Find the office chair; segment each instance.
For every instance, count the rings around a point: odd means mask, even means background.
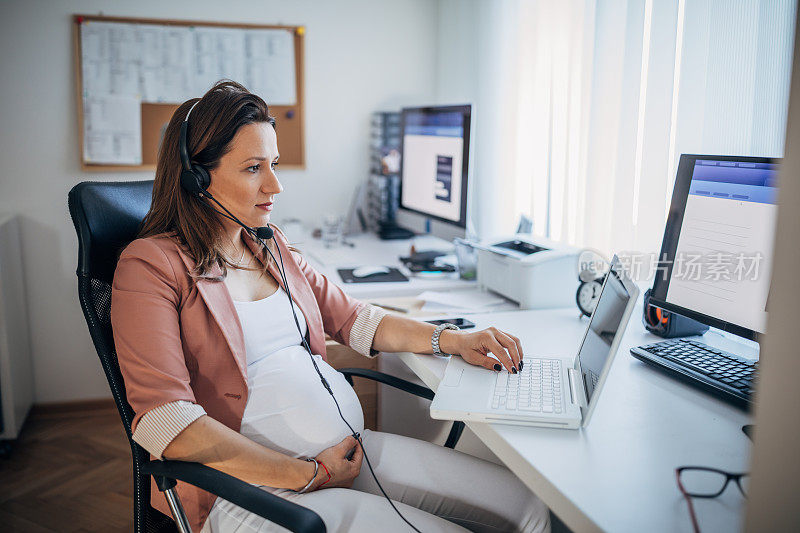
[[[134,471],[134,533],[187,532],[191,530],[174,486],[180,480],[212,493],[290,530],[297,532],[325,532],[325,524],[315,512],[253,486],[232,476],[198,463],[164,460],[150,461],[150,453],[132,440],[131,425],[135,413],[127,401],[126,393],[115,350],[110,315],[112,282],[119,251],[136,237],[140,224],[150,207],[153,181],[127,182],[83,182],[73,187],[68,195],[69,210],[78,236],[78,294],[91,337],[105,373],[131,447]],[[366,369],[348,368],[339,370],[352,386],[354,376],[375,380],[430,400],[434,394],[430,389],[383,373]],[[150,506],[150,475],[164,494],[173,515],[172,519]],[[454,448],[465,426],[461,422],[455,422],[444,446]]]

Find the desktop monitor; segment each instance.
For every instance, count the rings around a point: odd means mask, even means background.
[[[777,211],[777,177],[779,160],[768,158],[695,155],[681,155],[651,299],[652,304],[751,340],[756,340],[756,334],[765,332]]]
[[[467,217],[468,175],[471,105],[409,108],[402,109],[400,188],[400,208],[436,220],[462,228],[466,227]]]

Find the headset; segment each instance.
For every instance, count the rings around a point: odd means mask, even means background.
[[[281,252],[274,235],[274,230],[269,227],[251,227],[246,225],[217,200],[213,196],[208,190],[211,183],[211,178],[209,172],[203,165],[192,163],[188,147],[188,130],[189,118],[193,110],[202,99],[198,99],[190,108],[180,128],[179,150],[182,167],[180,178],[180,185],[185,191],[201,200],[206,199],[210,200],[217,204],[223,211],[210,204],[206,204],[214,211],[238,224],[254,238],[267,252],[275,263],[280,265],[279,271],[290,302],[292,302],[291,293],[285,270]],[[320,379],[323,386],[331,396],[336,406],[339,416],[347,426],[361,448],[373,478],[381,491],[397,514],[416,532],[421,532],[403,516],[386,493],[377,478],[361,441],[361,437],[344,417],[338,402],[328,382],[322,374],[313,356],[308,340],[303,334],[294,306],[290,305],[295,323],[303,344]],[[279,258],[278,262],[264,240],[273,239]]]
[[[648,330],[655,332],[665,330],[669,322],[670,313],[657,307],[650,305],[649,301],[644,307],[644,320],[647,327],[648,325]]]
[[[643,322],[647,330],[656,335],[665,338],[672,338],[704,334],[709,328],[707,325],[682,315],[662,309],[653,305],[650,300],[651,294],[651,289],[648,289],[643,296]]]
[[[258,240],[273,238],[274,231],[269,227],[252,228],[244,224],[210,194],[208,188],[212,180],[208,171],[203,165],[192,163],[188,148],[188,122],[192,111],[200,101],[199,99],[190,108],[180,128],[179,152],[182,165],[182,170],[180,176],[180,184],[182,188],[192,195],[201,199],[206,198],[216,203],[225,213],[221,212],[213,206],[209,206],[215,211],[240,225]]]
[[[191,113],[200,101],[200,98],[190,108],[180,128],[180,138],[179,147],[180,157],[182,164],[182,171],[180,177],[181,186],[189,193],[200,196],[207,194],[207,190],[210,185],[210,175],[204,166],[197,164],[192,165],[188,150],[188,123]]]

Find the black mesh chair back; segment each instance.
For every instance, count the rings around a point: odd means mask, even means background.
[[[73,187],[68,196],[69,209],[78,237],[78,266],[77,270],[79,299],[95,347],[106,375],[132,450],[134,473],[134,529],[136,533],[178,531],[171,518],[150,506],[150,475],[142,473],[142,466],[151,460],[149,453],[132,440],[131,425],[135,413],[128,403],[114,345],[110,316],[111,298],[111,285],[119,253],[123,247],[136,238],[140,224],[150,207],[153,181],[134,181],[130,182],[84,182]]]

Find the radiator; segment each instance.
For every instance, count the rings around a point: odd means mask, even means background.
[[[0,215],[0,440],[9,440],[16,439],[31,407],[34,396],[33,374],[23,268],[21,253],[21,242],[18,217],[13,215]]]

